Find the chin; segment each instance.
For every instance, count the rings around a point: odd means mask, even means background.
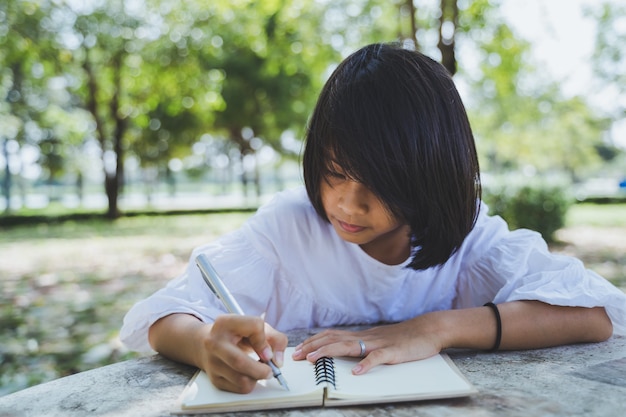
[[[366,243],[362,237],[360,239],[357,235],[347,233],[339,228],[335,227],[335,231],[338,236],[343,240],[347,242],[357,244],[361,244]]]

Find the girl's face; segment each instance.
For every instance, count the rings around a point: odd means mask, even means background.
[[[399,264],[405,261],[410,255],[409,226],[393,217],[378,197],[362,184],[349,178],[336,164],[331,164],[326,180],[322,180],[320,191],[325,212],[336,232],[343,240],[358,244],[367,254],[381,262],[391,265]]]

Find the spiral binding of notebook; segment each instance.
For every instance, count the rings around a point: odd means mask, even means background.
[[[334,363],[333,358],[327,357],[323,357],[318,359],[315,363],[315,371],[316,385],[323,383],[327,383],[331,384],[336,390],[336,381]]]

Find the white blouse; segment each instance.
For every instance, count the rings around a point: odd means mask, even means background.
[[[482,205],[476,225],[457,252],[442,266],[419,271],[407,267],[411,258],[399,265],[386,265],[367,255],[358,245],[344,241],[335,232],[332,226],[317,215],[302,187],[277,194],[239,229],[193,251],[186,271],[149,297],[135,304],[125,316],[120,336],[129,349],[149,352],[148,329],[158,319],[173,313],[189,313],[208,323],[226,311],[204,282],[194,260],[199,253],[205,253],[245,312],[251,315],[263,315],[266,322],[279,330],[402,321],[430,311],[480,306],[489,301],[538,300],[554,305],[587,307],[604,306],[611,320],[616,334],[626,334],[626,294],[599,275],[585,268],[578,259],[549,253],[546,243],[538,233],[523,229],[511,231],[500,217],[487,215],[487,207]]]

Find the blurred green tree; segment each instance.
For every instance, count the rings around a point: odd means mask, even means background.
[[[606,86],[614,88],[619,95],[626,93],[626,73],[624,69],[626,65],[626,52],[623,47],[626,42],[626,5],[614,2],[601,2],[595,9],[589,9],[588,13],[597,19],[597,26],[594,53],[592,60],[594,72]],[[626,101],[616,101],[615,115],[618,119],[626,116]]]
[[[21,170],[20,150],[28,146],[37,146],[39,141],[46,138],[49,133],[39,125],[41,115],[48,103],[47,84],[54,67],[55,51],[51,46],[53,42],[46,23],[50,22],[49,13],[51,6],[47,1],[35,3],[16,0],[0,3],[0,92],[4,98],[0,108],[0,118],[3,127],[0,131],[0,136],[5,165],[2,187],[4,196],[7,202],[5,211],[9,212],[13,181],[12,166]]]
[[[453,76],[457,70],[457,64],[455,48],[455,44],[456,32],[459,25],[459,9],[457,0],[440,0],[440,10],[438,28],[438,42],[437,46],[441,54],[441,63]]]
[[[64,8],[64,13],[71,16],[72,24],[56,28],[60,33],[67,31],[66,41],[61,46],[72,56],[67,65],[71,67],[78,82],[70,87],[79,106],[87,110],[91,116],[94,124],[94,136],[100,145],[104,178],[104,186],[108,202],[106,217],[113,219],[119,217],[118,198],[123,186],[125,153],[127,148],[124,142],[128,127],[128,115],[124,113],[124,106],[131,101],[131,94],[125,82],[128,69],[129,55],[132,51],[141,47],[142,39],[134,35],[142,26],[142,21],[127,11],[123,0],[115,0],[97,8],[93,5],[84,5],[80,8],[75,9],[70,6]]]
[[[222,80],[220,92],[222,106],[214,111],[214,129],[228,139],[235,147],[243,169],[241,176],[244,189],[253,181],[257,194],[261,193],[258,172],[253,156],[256,151],[266,144],[283,155],[290,152],[282,147],[280,139],[283,132],[289,130],[301,132],[314,101],[318,85],[318,74],[323,73],[331,59],[337,56],[335,51],[321,39],[323,10],[317,2],[279,1],[258,2],[241,0],[237,5],[216,2],[210,8],[210,40],[196,51],[199,63],[203,70]],[[233,15],[235,5],[237,13]],[[246,159],[253,163],[244,163]]]
[[[100,145],[107,203],[107,217],[119,216],[117,201],[124,187],[125,160],[132,155],[143,169],[169,176],[176,160],[186,161],[195,142],[224,142],[209,147],[232,166],[252,166],[239,175],[246,186],[259,183],[255,154],[270,147],[278,156],[295,157],[298,146],[284,144],[285,131],[300,139],[321,84],[341,58],[368,42],[399,40],[441,60],[467,92],[466,99],[485,169],[496,171],[515,170],[531,165],[538,172],[558,169],[567,171],[574,180],[601,160],[597,154],[608,155],[602,137],[607,121],[597,116],[581,98],[562,98],[558,86],[530,64],[528,43],[517,38],[499,13],[498,0],[419,2],[407,0],[346,0],[306,2],[289,0],[211,2],[166,0],[85,2],[11,0],[0,5],[0,31],[11,36],[0,37],[1,91],[6,98],[0,106],[0,116],[8,127],[2,138],[4,159],[15,158],[14,145],[39,147],[41,165],[50,182],[73,171],[78,183],[81,177],[80,147],[96,142]],[[607,28],[601,42],[607,58],[619,54]],[[6,163],[3,190],[9,196],[11,174]],[[196,176],[206,164],[193,163]],[[601,16],[608,23],[613,11]]]
[[[573,182],[578,181],[584,172],[595,168],[602,162],[597,150],[608,127],[608,121],[596,113],[587,102],[580,97],[567,98],[563,96],[557,83],[533,66],[528,42],[519,39],[500,15],[497,1],[477,0],[460,14],[460,25],[464,33],[473,39],[478,57],[478,71],[473,72],[469,66],[461,68],[469,84],[469,95],[467,103],[477,141],[483,169],[497,173],[525,170],[532,173],[567,172]]]
[[[596,33],[594,53],[592,59],[594,73],[600,82],[600,90],[607,93],[607,97],[613,98],[602,100],[609,119],[616,124],[626,125],[626,70],[626,52],[623,47],[626,43],[626,5],[619,3],[605,1],[586,11],[596,19]],[[626,138],[610,137],[611,141],[600,145],[599,152],[604,161],[608,162],[621,159],[626,161],[626,152],[616,146],[620,138],[622,143]],[[623,162],[618,170],[624,175]],[[623,134],[624,129],[618,130],[614,131]]]

